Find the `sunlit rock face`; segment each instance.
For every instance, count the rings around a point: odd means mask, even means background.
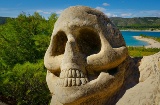
[[[58,19],[55,24],[51,38],[50,44],[46,52],[44,59],[44,63],[47,70],[47,74],[46,78],[49,89],[52,95],[51,105],[94,105],[92,104],[99,105],[105,105],[117,92],[121,87],[123,83],[124,79],[124,74],[127,69],[128,61],[128,53],[125,42],[120,32],[112,23],[107,16],[106,16],[101,12],[97,10],[88,7],[80,6],[76,6],[65,9]]]
[[[160,105],[160,52],[157,53],[149,56],[145,56],[141,59],[140,60],[138,68],[138,74],[139,74],[138,78],[136,77],[134,77],[133,72],[135,72],[135,68],[132,68],[132,72],[131,70],[132,75],[128,75],[125,77],[127,77],[125,81],[130,81],[127,83],[125,83],[125,86],[129,86],[135,79],[138,79],[138,82],[134,87],[127,89],[122,88],[122,90],[126,90],[125,94],[120,98],[116,104],[117,105]],[[135,78],[132,78],[133,77]]]

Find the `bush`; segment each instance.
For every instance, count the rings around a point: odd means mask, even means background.
[[[19,14],[17,18],[8,18],[5,24],[1,25],[0,26],[0,81],[0,101],[3,101],[11,105],[19,104],[24,105],[43,105],[48,104],[51,97],[49,91],[47,87],[45,78],[46,76],[46,71],[43,65],[44,65],[42,60],[38,62],[39,59],[43,59],[44,55],[49,44],[50,36],[52,33],[53,28],[55,23],[57,19],[58,18],[56,14],[52,13],[48,19],[46,19],[38,13],[36,11],[33,15],[27,14],[23,12],[23,13]]]
[[[16,101],[16,104],[21,105],[46,105],[48,104],[51,97],[51,96],[48,89],[45,78],[46,76],[46,71],[43,65],[44,65],[42,60],[37,63],[33,64],[34,63],[27,62],[24,64],[16,64],[13,69],[7,72],[5,72],[1,75],[0,76],[0,83],[1,81],[0,88],[0,93],[7,98],[11,98]],[[14,103],[10,103],[8,104],[12,104]]]
[[[135,57],[139,57],[151,55],[156,53],[160,51],[160,49],[158,48],[152,48],[138,47],[128,47],[129,55]]]

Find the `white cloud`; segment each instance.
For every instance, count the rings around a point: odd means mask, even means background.
[[[22,14],[22,11],[26,13],[27,14],[33,14],[34,12],[38,12],[39,14],[43,16],[47,19],[52,13],[57,13],[55,14],[60,15],[62,13],[63,9],[32,9],[22,10],[15,8],[0,8],[0,16],[7,17],[17,17],[21,12]]]
[[[96,7],[95,9],[102,11],[103,13],[109,17],[160,17],[160,10],[153,10],[143,11],[129,10],[130,9],[126,10],[121,9],[123,10],[114,9],[116,10],[109,10],[103,7]],[[47,17],[50,16],[51,13],[57,13],[55,14],[60,15],[63,11],[63,9],[40,9],[35,11],[38,12],[43,16]],[[27,12],[31,13],[36,10],[31,10],[33,11],[29,11]],[[4,9],[0,8],[2,9],[0,10],[6,10]]]
[[[132,13],[122,13],[121,16],[124,17],[128,17],[132,16]]]
[[[141,11],[138,13],[144,16],[151,16],[154,17],[152,16],[156,17],[160,17],[160,10],[150,10],[146,11]]]
[[[101,11],[106,15],[109,17],[117,17],[117,15],[111,12],[108,12],[107,9],[106,9],[102,7],[96,7],[96,9]]]
[[[36,12],[44,12],[41,10],[36,10]]]
[[[106,9],[102,7],[97,7],[94,9],[100,10],[98,11],[106,12]]]
[[[51,14],[51,12],[42,12],[45,14]]]
[[[117,17],[117,15],[115,14],[109,13],[105,13],[105,15],[107,15],[109,17]]]
[[[98,6],[94,9],[97,9],[101,11],[109,17],[160,17],[160,10],[144,10],[128,9],[110,9],[106,7],[102,6],[103,7],[99,6]],[[28,14],[33,14],[35,11],[39,13],[47,19],[50,15],[51,13],[55,13],[59,16],[62,12],[65,9],[61,8],[52,8],[46,9],[48,8],[31,9],[23,9],[25,10],[14,8],[1,8],[0,6],[0,16],[9,17],[16,17],[23,11]],[[104,2],[103,4],[105,5]]]
[[[103,13],[109,17],[160,17],[160,10],[147,10],[149,11],[145,10],[137,11],[138,10],[126,9],[128,10],[124,9],[126,10],[122,9],[116,9],[110,10],[112,9],[105,9],[107,8],[97,6],[95,9],[102,11]],[[51,13],[57,13],[55,14],[60,15],[63,11],[65,9],[40,9],[38,10],[32,10],[28,11],[30,10],[26,11],[29,13],[33,13],[34,11],[39,12],[42,16],[46,17],[46,18],[50,16]],[[4,9],[5,8],[0,8],[0,14],[2,13],[1,9],[2,10],[6,12],[8,11],[8,15],[9,13],[11,16],[10,10]],[[17,14],[19,14],[18,11]],[[26,12],[25,10],[24,12]]]
[[[104,6],[109,6],[111,4],[105,3],[101,4]]]
[[[48,14],[55,13],[59,15],[64,11],[60,9],[59,10],[53,9],[49,9],[47,10],[37,10],[35,11],[43,14]]]
[[[64,11],[62,10],[57,10],[55,13],[59,15]]]
[[[41,13],[46,14],[50,14],[52,13],[48,11],[38,10],[37,10],[35,11]]]

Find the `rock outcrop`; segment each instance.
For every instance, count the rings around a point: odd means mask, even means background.
[[[45,55],[44,60],[45,65],[48,70],[46,78],[48,86],[52,94],[53,94],[51,104],[64,105],[87,105],[92,104],[101,105],[106,103],[110,98],[114,96],[116,92],[120,89],[123,83],[124,79],[124,74],[127,69],[127,64],[129,59],[128,52],[125,42],[119,30],[112,23],[107,16],[106,16],[101,12],[97,10],[88,7],[80,6],[76,6],[65,9],[58,19],[55,24],[50,43]]]
[[[117,105],[160,105],[160,52],[150,56],[144,56],[139,63],[141,64],[138,66],[139,74],[139,82],[133,87],[129,89],[126,89],[126,91],[124,95],[119,100],[116,104]],[[125,86],[129,85],[131,84],[133,80],[137,78],[132,78],[130,81],[130,83],[126,83]],[[130,76],[133,77],[134,77],[134,75]],[[134,70],[133,68],[131,69]],[[133,72],[135,71],[131,71]],[[129,76],[128,78],[130,78]]]
[[[80,6],[75,6],[67,9],[62,13],[55,24],[50,43],[45,55],[44,60],[45,67],[47,68],[47,77],[46,75],[47,84],[52,95],[51,105],[116,105],[160,105],[160,52],[154,55],[146,57],[140,58],[133,58],[129,57],[127,48],[124,40],[120,32],[105,15],[101,12],[97,10],[88,7]]]

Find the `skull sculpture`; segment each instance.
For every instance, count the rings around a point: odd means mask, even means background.
[[[108,73],[113,71],[127,58],[128,54],[124,39],[119,31],[105,15],[101,12],[97,10],[88,7],[80,6],[75,6],[64,10],[56,22],[54,28],[52,35],[50,44],[46,52],[44,59],[45,67],[48,69],[46,78],[48,86],[52,94],[52,99],[51,104],[62,105],[66,104],[73,105],[84,104],[89,105],[86,100],[93,99],[98,100],[101,96],[102,100],[98,103],[103,104],[103,98],[110,94],[114,93],[107,88],[113,88],[114,91],[118,89],[118,85],[115,87],[111,85],[115,77],[115,76]]]

